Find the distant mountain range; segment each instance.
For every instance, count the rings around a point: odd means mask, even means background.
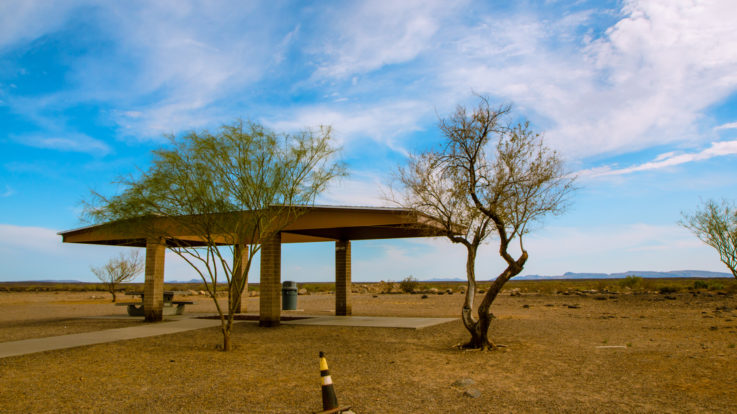
[[[567,272],[559,276],[528,275],[516,277],[513,279],[520,280],[560,279],[609,279],[624,278],[631,275],[646,278],[718,278],[733,277],[732,273],[694,270],[676,270],[667,272],[647,271],[631,271],[616,273],[581,273]]]
[[[624,278],[630,275],[646,278],[730,278],[734,276],[730,273],[695,270],[676,270],[667,272],[645,271],[631,271],[616,273],[581,273],[567,272],[562,275],[531,275],[517,276],[512,280],[565,280],[588,279],[613,279]],[[90,282],[82,282],[75,280],[34,280],[32,281],[19,281],[13,282],[9,281],[5,283],[92,283]],[[436,278],[420,280],[422,282],[464,282],[466,279],[449,277],[450,278]],[[192,279],[188,281],[167,280],[166,283],[202,283],[201,279]],[[488,279],[479,278],[478,281],[485,281]]]
[[[5,281],[5,283],[61,283],[65,284],[84,283],[97,283],[95,282],[83,282],[76,280],[21,280],[17,281]]]
[[[581,273],[567,272],[562,275],[527,275],[514,277],[513,280],[565,280],[588,279],[617,279],[632,275],[644,278],[730,278],[734,276],[730,273],[693,270],[675,270],[666,272],[648,271],[631,271],[615,273]],[[432,278],[424,281],[429,282],[456,282],[465,281],[465,279],[457,278]]]

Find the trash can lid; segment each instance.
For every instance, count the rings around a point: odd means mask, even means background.
[[[290,288],[297,289],[297,282],[293,281],[284,281],[283,284],[283,288]]]

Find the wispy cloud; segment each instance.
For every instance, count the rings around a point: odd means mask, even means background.
[[[230,110],[213,110],[213,104],[227,97],[237,96],[248,85],[260,78],[273,63],[274,27],[280,25],[279,7],[263,8],[256,3],[200,2],[185,2],[128,3],[124,6],[81,1],[65,2],[51,8],[47,2],[28,2],[28,7],[6,6],[0,21],[19,22],[0,27],[0,47],[21,47],[23,43],[55,32],[69,23],[75,9],[85,6],[85,15],[90,16],[89,35],[108,43],[106,48],[91,48],[82,55],[68,60],[66,77],[67,85],[55,93],[32,97],[30,105],[24,105],[17,99],[8,101],[16,112],[36,118],[53,116],[46,112],[89,102],[102,102],[113,106],[110,116],[119,124],[121,135],[158,139],[163,134],[210,125]],[[210,24],[201,24],[206,21],[217,21],[217,30]],[[36,19],[44,24],[35,25]]]
[[[420,54],[433,48],[436,41],[435,36],[446,17],[454,15],[466,1],[399,1],[386,0],[352,3],[349,7],[339,8],[336,13],[331,13],[328,35],[320,39],[321,44],[312,51],[322,59],[315,74],[318,77],[328,77],[343,78],[372,71],[387,65],[398,64],[414,60]]]
[[[420,130],[420,123],[423,118],[434,115],[431,108],[425,102],[409,100],[387,101],[381,101],[368,104],[303,106],[292,111],[285,111],[281,114],[284,118],[268,119],[264,120],[268,125],[278,130],[293,130],[321,125],[332,125],[339,145],[344,145],[353,138],[360,138],[369,139],[386,146],[401,154],[407,154],[408,150],[401,145],[397,138],[404,134]]]
[[[76,9],[90,1],[64,1],[27,0],[16,2],[0,2],[0,50],[33,40],[47,33],[53,32],[61,28],[66,21]],[[48,12],[53,9],[52,13]]]
[[[661,169],[688,163],[706,160],[712,158],[737,154],[737,140],[731,141],[715,142],[709,147],[699,152],[689,153],[685,153],[667,152],[659,155],[652,161],[628,167],[618,168],[611,166],[605,166],[579,171],[578,174],[583,177],[595,177],[621,175],[629,174],[637,172]]]
[[[16,142],[33,147],[72,152],[79,152],[102,156],[111,152],[111,148],[106,143],[83,134],[70,134],[62,136],[29,135],[12,137]]]
[[[5,224],[0,224],[0,249],[30,249],[42,253],[58,253],[61,245],[61,239],[54,230],[46,228],[39,227],[21,226]]]
[[[321,195],[318,204],[353,206],[390,206],[390,203],[383,198],[386,193],[385,184],[382,180],[384,178],[376,174],[355,172],[349,177],[337,182]]]
[[[0,197],[6,198],[4,197],[9,197],[15,194],[15,192],[13,188],[6,184],[5,187],[5,191],[1,193],[0,192]]]
[[[494,9],[465,1],[389,1],[353,2],[317,12],[307,7],[286,15],[280,6],[220,2],[130,3],[123,7],[83,1],[55,4],[56,13],[48,13],[45,1],[4,5],[0,27],[0,44],[10,48],[60,29],[80,6],[95,16],[92,30],[109,45],[72,60],[68,66],[70,87],[55,94],[31,98],[32,103],[16,109],[27,114],[40,107],[50,111],[85,102],[104,102],[114,108],[104,114],[116,124],[121,135],[149,139],[193,128],[211,127],[236,116],[259,116],[284,127],[332,123],[349,137],[372,135],[378,142],[403,151],[402,136],[428,121],[436,108],[441,115],[469,97],[471,91],[488,94],[498,100],[515,102],[519,113],[533,118],[538,129],[545,129],[548,141],[574,158],[606,153],[625,153],[657,145],[705,140],[699,130],[704,110],[737,89],[737,49],[729,39],[737,39],[737,10],[728,2],[712,2],[701,5],[675,1],[658,3],[630,0],[623,3],[621,10],[596,10],[551,3],[544,6]],[[297,100],[297,105],[287,110],[260,102],[262,90],[281,83],[280,73],[301,73],[277,93],[323,97]],[[621,17],[601,35],[600,16],[618,13]],[[36,19],[44,24],[15,24]],[[217,29],[203,22],[218,21]],[[10,97],[9,105],[21,105]]]
[[[548,140],[571,155],[582,156],[604,153],[624,153],[660,144],[689,141],[699,136],[697,124],[706,108],[720,101],[737,88],[737,53],[733,42],[724,40],[737,38],[737,10],[727,2],[712,2],[707,6],[676,2],[663,3],[627,1],[624,5],[622,18],[600,38],[588,41],[575,33],[587,27],[589,12],[570,19],[542,21],[535,16],[522,13],[498,19],[490,18],[463,37],[459,44],[465,51],[466,58],[459,62],[451,56],[446,57],[449,66],[442,77],[449,86],[460,90],[474,87],[479,91],[514,101],[547,131]]]
[[[737,122],[730,122],[732,123],[728,123],[720,125],[716,127],[715,126],[715,130],[733,129],[737,129]]]

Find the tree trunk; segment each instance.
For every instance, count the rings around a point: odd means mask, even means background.
[[[495,348],[494,344],[488,340],[488,330],[493,315],[487,312],[479,313],[479,318],[477,321],[472,315],[476,290],[475,271],[475,262],[478,246],[478,244],[467,244],[467,261],[466,265],[467,275],[467,289],[462,314],[462,320],[471,337],[470,341],[461,347],[471,349],[482,349]]]
[[[490,307],[507,281],[521,272],[527,259],[527,254],[524,250],[519,259],[508,264],[507,268],[502,272],[492,284],[486,293],[479,307],[478,314],[478,320],[468,324],[464,315],[464,324],[471,335],[470,341],[463,346],[463,348],[472,349],[479,349],[483,350],[494,349],[498,347],[488,338],[488,331],[492,320],[494,316],[490,311]],[[469,320],[473,320],[471,315]],[[464,314],[466,310],[464,305]]]
[[[112,295],[112,302],[116,302],[116,294],[114,289],[111,291]]]
[[[242,296],[244,291],[247,293],[248,285],[248,277],[247,272],[249,251],[247,245],[241,244],[236,244],[233,251],[232,283],[229,300],[233,305],[229,305],[229,309],[234,313],[239,313],[246,312],[246,305],[243,300]]]
[[[475,271],[475,266],[476,250],[478,246],[467,244],[467,260],[466,264],[467,276],[467,287],[462,314],[462,320],[466,329],[471,333],[473,342],[474,333],[478,322],[472,315],[476,290]]]
[[[222,329],[223,337],[223,344],[222,351],[227,352],[232,350],[231,339],[231,321],[223,321],[224,325]]]

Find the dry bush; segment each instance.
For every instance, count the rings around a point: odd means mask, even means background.
[[[399,282],[399,287],[402,292],[407,293],[412,293],[417,290],[419,286],[419,282],[411,275]]]

